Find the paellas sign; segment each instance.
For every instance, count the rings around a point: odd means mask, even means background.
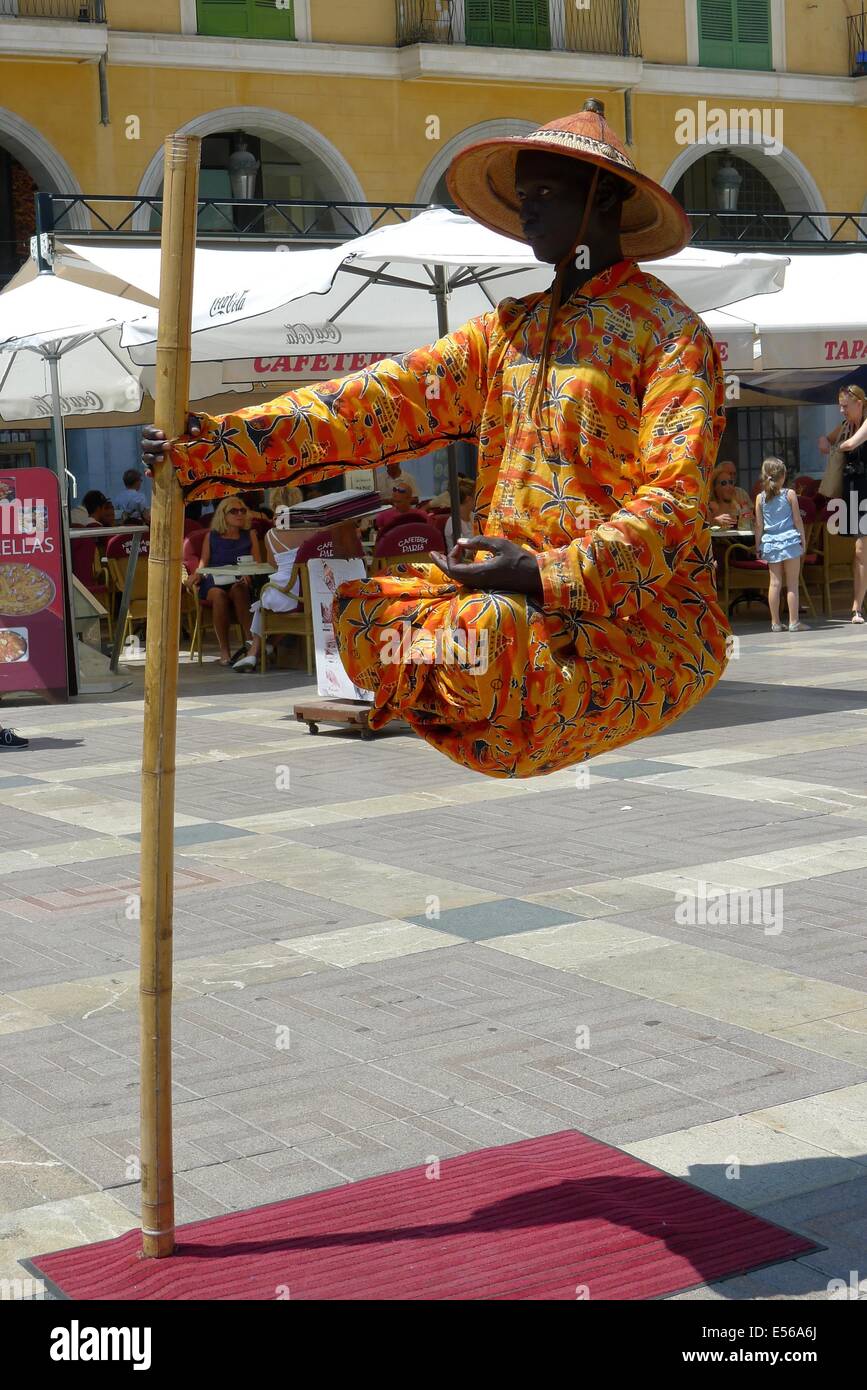
[[[51,691],[58,699],[68,697],[67,656],[59,487],[55,475],[48,469],[30,468],[0,473],[0,695],[20,691]]]
[[[325,380],[364,369],[380,361],[399,354],[388,352],[336,352],[330,353],[297,354],[228,361],[224,363],[223,380],[225,384],[296,379],[302,382],[318,379]]]

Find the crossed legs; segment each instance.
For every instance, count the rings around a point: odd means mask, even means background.
[[[229,630],[233,617],[241,627],[245,641],[250,641],[251,632],[250,594],[248,585],[243,581],[237,581],[229,589],[213,587],[204,598],[202,602],[211,608],[215,632],[219,644],[221,664],[226,665],[230,662]]]

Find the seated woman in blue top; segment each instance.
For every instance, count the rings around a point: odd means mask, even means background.
[[[242,630],[245,642],[249,644],[251,637],[251,577],[241,572],[236,580],[220,583],[203,573],[208,568],[235,564],[246,556],[262,564],[261,544],[257,534],[250,529],[250,512],[240,497],[232,496],[221,500],[214,513],[210,529],[205,536],[198,568],[186,581],[189,586],[197,586],[201,603],[210,607],[220,651],[220,665],[229,666],[231,662],[229,631],[232,613]]]

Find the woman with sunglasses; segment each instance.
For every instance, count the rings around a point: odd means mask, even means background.
[[[227,667],[231,664],[229,633],[232,614],[240,626],[246,643],[251,641],[251,576],[241,574],[238,579],[228,583],[217,583],[203,572],[208,568],[235,564],[244,557],[251,557],[261,564],[262,554],[258,535],[250,529],[250,513],[240,497],[232,496],[221,500],[214,513],[210,528],[204,540],[198,569],[188,578],[187,585],[198,586],[200,602],[211,609],[215,631],[220,649],[219,665]]]
[[[723,463],[716,468],[712,474],[710,499],[708,509],[710,524],[727,529],[753,529],[753,505],[750,499],[736,484],[733,464]]]

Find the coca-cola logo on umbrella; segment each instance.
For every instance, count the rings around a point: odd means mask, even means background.
[[[105,408],[103,400],[98,394],[92,391],[88,391],[82,394],[60,396],[61,410],[63,415],[72,414],[97,413],[102,412]],[[51,396],[33,396],[32,400],[38,417],[50,418],[53,414],[53,400]]]
[[[308,324],[300,323],[284,325],[286,334],[286,342],[290,345],[312,345],[330,343],[339,343],[342,336],[340,330],[331,322],[317,324]]]
[[[249,291],[248,288],[241,292],[237,292],[218,297],[211,303],[209,314],[211,318],[243,311]]]

